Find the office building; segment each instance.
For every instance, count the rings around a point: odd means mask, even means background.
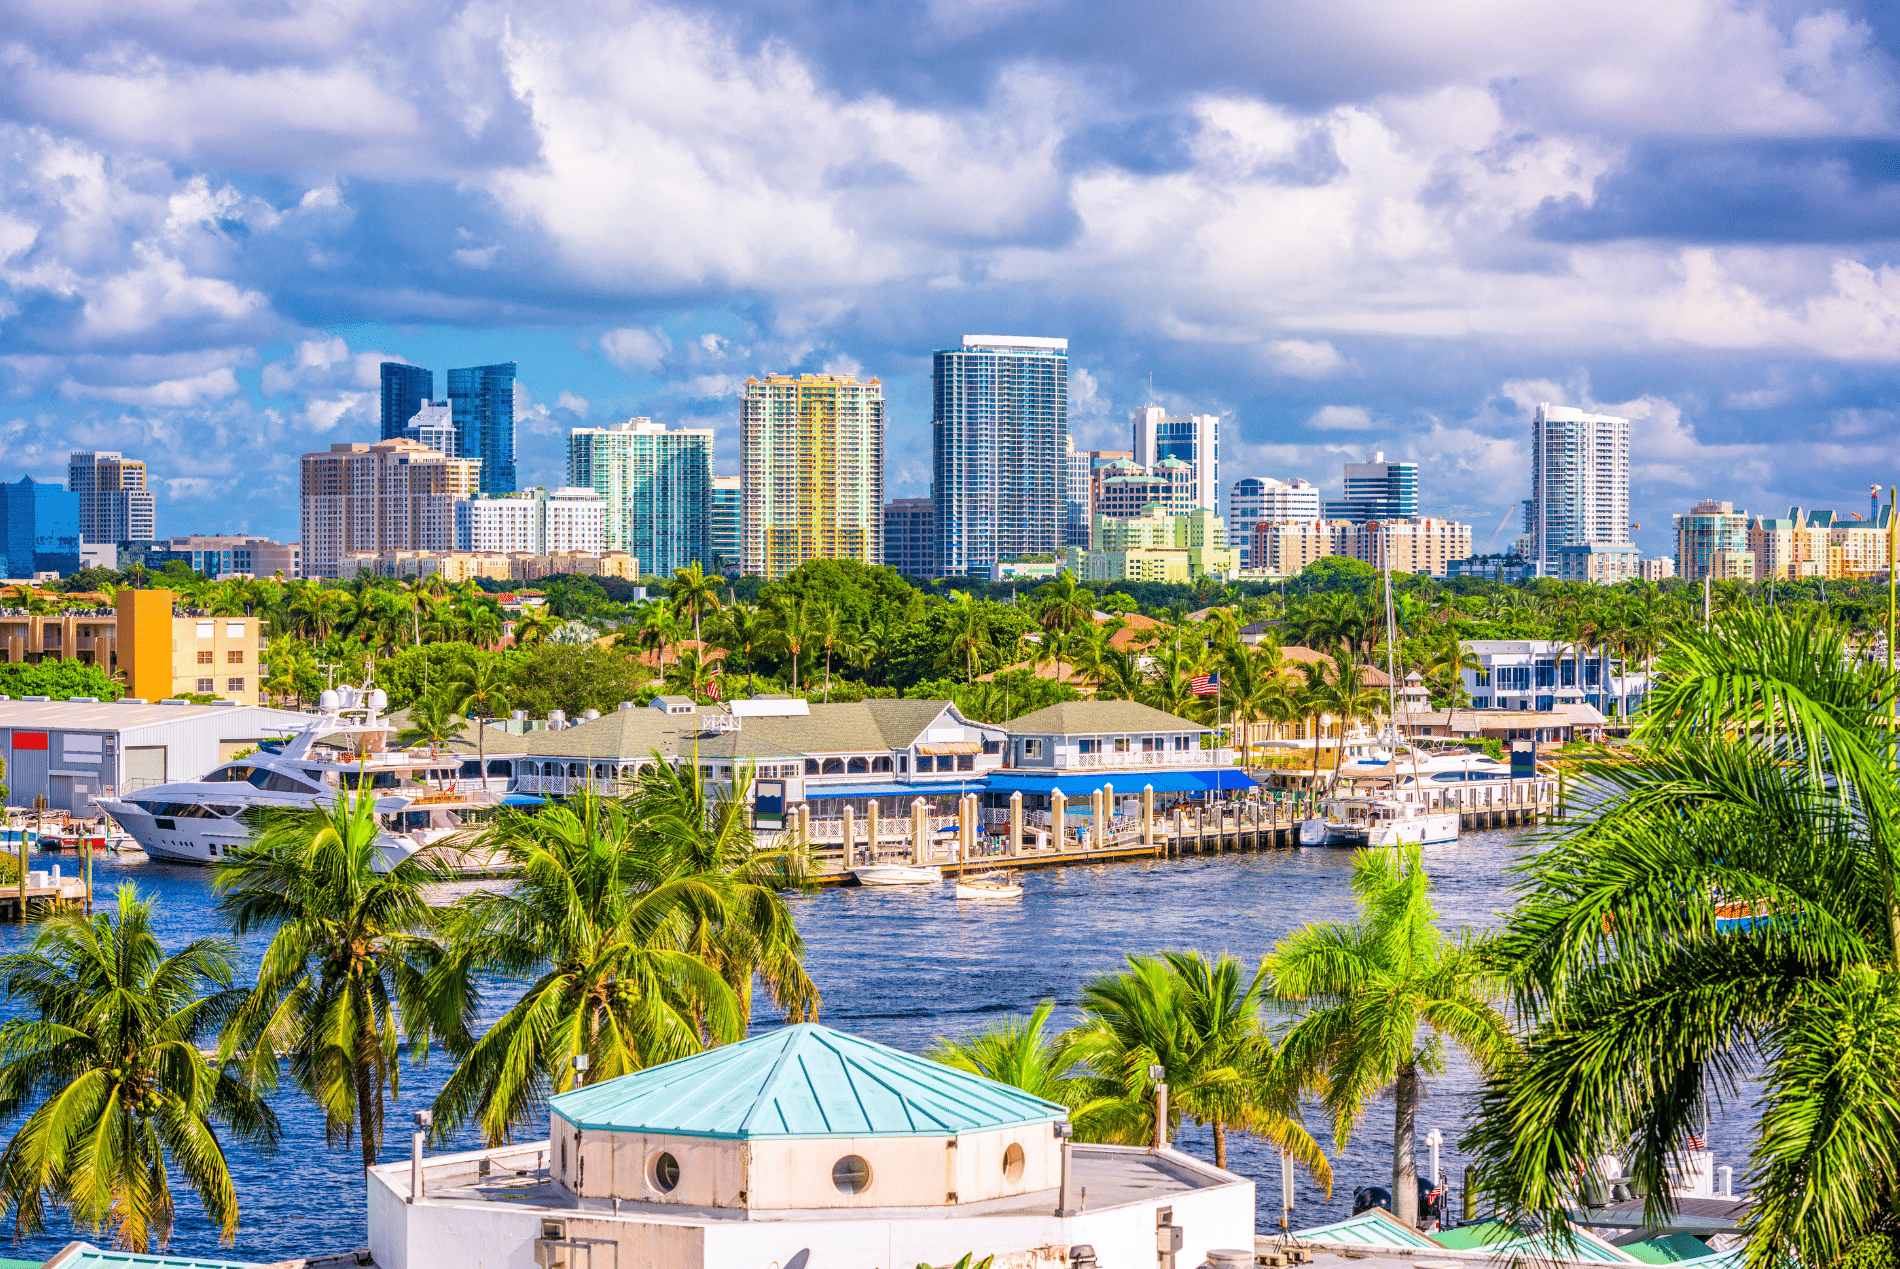
[[[1219,513],[1219,415],[1170,416],[1159,406],[1149,406],[1134,412],[1132,419],[1134,461],[1151,470],[1156,469],[1164,460],[1173,459],[1190,465],[1193,477],[1192,505]]]
[[[744,573],[775,580],[814,559],[851,559],[871,566],[882,562],[885,407],[880,380],[861,381],[845,375],[808,375],[749,378],[744,386],[740,438],[743,509],[741,561]]]
[[[155,537],[155,502],[148,486],[145,462],[127,459],[117,452],[75,452],[70,455],[68,490],[80,496],[80,540],[82,544],[113,544],[130,539],[149,539]]]
[[[1227,547],[1223,518],[1206,508],[1176,514],[1151,504],[1136,516],[1116,519],[1098,512],[1092,526],[1092,547],[1070,547],[1065,553],[1065,562],[1079,583],[1124,580],[1176,583],[1190,583],[1205,575],[1224,581],[1239,573],[1239,550]]]
[[[416,414],[403,426],[398,435],[441,453],[452,456],[457,454],[458,443],[452,408],[448,402],[425,402],[419,406]]]
[[[1600,585],[1614,585],[1637,578],[1640,574],[1641,555],[1634,545],[1626,543],[1580,543],[1557,548],[1553,554],[1553,574],[1558,580],[1584,582]]]
[[[1235,481],[1229,493],[1228,530],[1230,538],[1241,551],[1243,569],[1259,568],[1252,560],[1253,526],[1262,521],[1289,521],[1318,520],[1321,514],[1321,500],[1318,488],[1305,480],[1297,478],[1285,481],[1248,477]]]
[[[1462,560],[1452,560],[1448,566],[1446,576],[1450,579],[1477,579],[1509,583],[1526,581],[1535,576],[1534,568],[1523,556],[1516,554],[1473,555]]]
[[[942,576],[987,576],[995,561],[1056,552],[1063,536],[1063,462],[1067,451],[1067,339],[968,335],[958,348],[936,352],[933,370],[933,492],[938,540],[937,571]]]
[[[270,539],[244,535],[188,535],[160,540],[136,540],[119,542],[111,567],[124,571],[137,565],[155,573],[174,560],[185,564],[194,571],[214,579],[231,576],[299,578],[303,575],[300,543],[278,543]]]
[[[1630,425],[1626,419],[1540,403],[1533,419],[1532,467],[1533,487],[1527,526],[1540,575],[1552,576],[1556,549],[1586,543],[1629,543]]]
[[[928,580],[935,576],[935,559],[934,502],[930,497],[896,499],[886,503],[884,509],[884,563],[906,577],[918,581]]]
[[[1062,543],[1064,547],[1075,545],[1087,546],[1093,512],[1094,490],[1091,455],[1088,451],[1076,451],[1072,438],[1065,438],[1062,467],[1063,491]]]
[[[714,476],[712,483],[713,512],[711,534],[712,568],[724,575],[737,575],[740,571],[742,546],[743,494],[741,476]]]
[[[712,542],[714,433],[711,429],[670,429],[645,417],[637,417],[602,428],[572,429],[568,444],[568,485],[594,489],[605,507],[605,550],[637,556],[651,575],[670,578],[675,570],[698,562],[706,571],[715,571]]]
[[[363,552],[452,550],[455,542],[455,502],[469,498],[479,488],[481,464],[478,460],[445,456],[404,438],[372,444],[338,443],[326,451],[301,456],[301,539],[306,577],[340,578],[343,556]]]
[[[1736,512],[1731,502],[1705,500],[1695,505],[1688,513],[1673,516],[1677,538],[1676,575],[1698,582],[1705,578],[1754,580],[1755,556],[1749,545],[1749,515],[1745,512]]]
[[[1375,452],[1363,463],[1344,464],[1342,499],[1323,502],[1322,514],[1328,520],[1345,520],[1356,523],[1383,518],[1409,519],[1418,515],[1418,465],[1410,462],[1386,462],[1383,452]]]
[[[463,552],[515,552],[539,555],[555,552],[600,552],[605,550],[604,503],[593,488],[564,487],[552,491],[540,487],[509,495],[478,494],[455,505],[455,550]]]
[[[40,574],[68,575],[80,568],[81,497],[56,484],[36,482],[25,476],[15,484],[0,483],[0,561],[9,579],[31,580]]]
[[[379,440],[401,439],[406,427],[423,405],[429,403],[433,395],[434,377],[431,370],[402,363],[382,362],[381,367],[381,407]]]
[[[447,396],[457,434],[456,458],[480,459],[480,491],[487,493],[513,493],[516,489],[514,400],[515,362],[448,370],[447,375]]]
[[[1164,458],[1151,468],[1145,468],[1130,460],[1119,460],[1106,469],[1094,513],[1114,519],[1127,519],[1140,515],[1146,506],[1158,506],[1170,514],[1184,514],[1201,508],[1197,500],[1197,473],[1194,465],[1176,458]]]

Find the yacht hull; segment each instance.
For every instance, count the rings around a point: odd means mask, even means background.
[[[854,869],[851,873],[861,886],[890,886],[936,884],[943,880],[941,868],[937,866],[878,865]]]
[[[1453,813],[1425,815],[1416,819],[1383,824],[1371,835],[1369,844],[1376,846],[1413,845],[1430,846],[1451,844],[1458,838],[1460,825],[1459,815]]]

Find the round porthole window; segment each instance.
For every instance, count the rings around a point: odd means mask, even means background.
[[[857,1194],[867,1190],[871,1182],[871,1170],[868,1163],[861,1156],[849,1155],[837,1160],[832,1170],[832,1179],[835,1187],[841,1192],[847,1194]]]
[[[649,1179],[653,1189],[661,1193],[670,1193],[678,1186],[680,1175],[680,1168],[676,1157],[667,1152],[660,1152],[653,1157],[649,1170]]]
[[[1002,1169],[1005,1179],[1012,1183],[1019,1181],[1023,1174],[1025,1163],[1024,1151],[1020,1144],[1013,1143],[1007,1147],[1003,1157]]]

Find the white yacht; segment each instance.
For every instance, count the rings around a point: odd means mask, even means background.
[[[1301,822],[1300,841],[1303,846],[1335,845],[1376,847],[1402,845],[1438,846],[1454,842],[1459,834],[1460,818],[1457,810],[1432,810],[1420,803],[1379,796],[1331,797],[1321,804],[1321,813]]]
[[[246,757],[227,762],[196,781],[164,783],[98,802],[153,858],[200,864],[214,864],[254,836],[245,812],[256,809],[330,806],[341,788],[365,789],[373,798],[379,829],[379,872],[422,849],[463,836],[465,811],[498,805],[503,795],[489,789],[485,780],[461,781],[461,757],[385,749],[391,728],[381,717],[388,699],[381,689],[344,687],[324,692],[312,723],[281,746],[265,745]],[[344,747],[317,742],[339,736],[346,738]]]

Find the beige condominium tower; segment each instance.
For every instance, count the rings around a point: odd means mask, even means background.
[[[880,380],[861,381],[844,375],[808,375],[749,378],[745,386],[741,418],[742,571],[773,580],[814,559],[854,559],[871,566],[883,563],[884,404]]]

